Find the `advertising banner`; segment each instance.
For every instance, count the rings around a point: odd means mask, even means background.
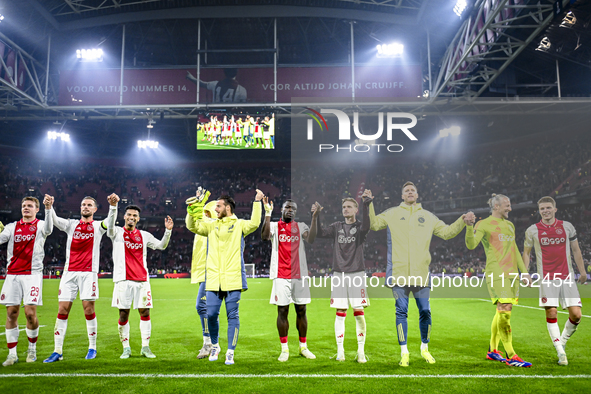
[[[272,68],[204,68],[200,70],[199,81],[200,86],[199,103],[274,103],[274,77]],[[124,71],[123,98],[123,105],[188,104],[197,103],[197,74],[195,69],[131,69]],[[277,102],[288,102],[297,97],[350,97],[352,93],[352,76],[350,67],[289,67],[277,69]],[[118,105],[120,101],[120,69],[80,69],[78,70],[61,70],[60,77],[59,105]],[[355,66],[355,97],[402,98],[415,98],[421,95],[422,87],[421,67],[414,66]]]

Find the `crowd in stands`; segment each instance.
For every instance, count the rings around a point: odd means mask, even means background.
[[[579,190],[585,191],[591,187],[591,139],[586,138],[576,142],[547,142],[507,149],[491,149],[484,153],[476,152],[460,161],[399,163],[395,166],[359,167],[330,166],[296,162],[281,164],[202,165],[184,168],[151,170],[112,166],[108,164],[87,163],[72,165],[58,164],[23,158],[6,157],[0,165],[0,220],[6,223],[19,218],[21,198],[27,194],[41,198],[45,192],[54,196],[56,213],[64,218],[79,218],[80,201],[87,195],[94,197],[100,203],[96,218],[103,218],[107,212],[106,195],[115,192],[121,197],[120,212],[128,203],[142,206],[142,220],[138,226],[160,238],[164,232],[163,217],[170,214],[176,221],[169,247],[164,251],[149,252],[149,266],[151,273],[189,272],[194,235],[184,227],[185,199],[195,194],[196,188],[201,185],[212,191],[212,198],[222,194],[232,195],[237,203],[237,216],[248,218],[256,188],[263,190],[276,204],[272,220],[279,220],[281,203],[290,196],[298,203],[298,220],[310,224],[310,208],[316,200],[323,205],[322,224],[327,225],[342,218],[340,204],[343,197],[357,197],[360,189],[369,188],[374,192],[376,214],[399,204],[402,184],[410,179],[416,184],[424,208],[436,213],[463,213],[471,208],[461,204],[438,206],[437,202],[469,200],[477,207],[484,208],[491,192],[507,194],[514,204],[527,201],[534,202],[543,195],[558,197]],[[446,241],[433,238],[431,272],[482,274],[486,263],[482,247],[470,252],[465,246],[463,233],[454,239]],[[576,228],[586,264],[591,260],[591,204],[589,200],[580,199],[564,208],[559,205],[558,217],[572,222]],[[261,241],[259,229],[245,239],[245,263],[255,263],[257,275],[268,275],[271,250],[270,243]],[[370,232],[365,245],[366,268],[368,273],[386,271],[386,232]],[[314,275],[325,275],[331,273],[332,243],[325,240],[317,240],[315,244],[306,246],[310,272]],[[46,267],[54,272],[64,265],[66,235],[56,229],[46,242]],[[522,249],[525,229],[540,219],[533,208],[514,210],[509,217],[516,225],[518,246]],[[104,236],[101,249],[101,271],[112,271],[111,241]],[[0,275],[6,270],[6,251],[0,253]],[[529,269],[536,270],[533,261]],[[489,214],[478,214],[483,218]]]

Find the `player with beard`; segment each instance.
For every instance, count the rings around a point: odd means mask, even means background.
[[[225,302],[228,324],[228,349],[226,353],[225,365],[234,365],[234,353],[237,343],[240,325],[239,312],[239,303],[241,296],[241,292],[248,289],[244,264],[244,237],[253,232],[259,227],[261,219],[261,206],[260,202],[264,195],[262,191],[257,189],[250,220],[238,219],[234,212],[236,204],[230,196],[224,195],[219,197],[216,203],[215,210],[217,214],[217,220],[207,222],[203,217],[203,212],[206,199],[192,205],[192,220],[186,221],[187,228],[194,233],[206,237],[208,242],[206,262],[206,290],[207,322],[212,344],[212,348],[209,357],[209,361],[217,361],[221,348],[219,344],[219,314],[222,302]]]
[[[89,346],[85,359],[94,359],[97,355],[96,345],[97,331],[97,321],[95,311],[95,301],[99,298],[98,275],[101,239],[109,227],[114,227],[116,218],[116,206],[117,202],[113,193],[107,198],[110,205],[109,213],[105,221],[94,221],[93,217],[97,210],[97,201],[92,197],[84,197],[81,203],[81,220],[59,218],[53,210],[53,222],[56,228],[67,233],[66,250],[66,259],[64,272],[60,281],[58,300],[59,300],[58,313],[54,333],[54,352],[43,363],[50,363],[63,360],[63,346],[67,328],[68,317],[74,301],[79,293],[85,315]]]
[[[281,353],[278,360],[284,362],[289,359],[288,336],[289,324],[288,320],[289,304],[294,304],[297,317],[296,324],[299,335],[299,353],[308,359],[317,358],[307,349],[307,326],[306,305],[311,302],[309,283],[305,278],[308,274],[306,255],[303,240],[311,244],[315,241],[316,233],[316,218],[320,211],[314,213],[310,229],[304,222],[295,222],[295,216],[297,212],[297,204],[292,200],[286,200],[282,207],[282,218],[277,222],[271,222],[273,203],[264,196],[265,218],[261,234],[263,240],[270,240],[272,244],[272,250],[270,266],[270,279],[273,280],[273,285],[270,303],[278,306],[277,327],[281,344]]]

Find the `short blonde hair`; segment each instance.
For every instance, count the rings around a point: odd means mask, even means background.
[[[23,198],[21,202],[21,206],[25,201],[30,201],[34,202],[37,208],[39,208],[39,200],[36,198],[31,196],[27,196]]]
[[[495,205],[500,205],[502,199],[503,200],[505,198],[509,200],[510,200],[509,197],[506,196],[502,194],[495,194],[493,193],[491,197],[487,202],[491,210],[491,213],[493,210]]]
[[[404,189],[408,186],[413,186],[418,193],[418,189],[414,183],[410,181],[408,181],[403,185],[402,190],[403,193],[404,191]]]
[[[542,203],[551,203],[554,208],[556,207],[556,203],[554,199],[553,198],[549,196],[544,196],[546,197],[543,197],[537,202],[538,206]]]
[[[342,204],[343,204],[348,201],[352,202],[355,206],[357,209],[358,207],[358,202],[354,199],[350,197],[349,197],[342,199]]]

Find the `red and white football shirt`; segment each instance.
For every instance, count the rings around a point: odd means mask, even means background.
[[[549,279],[560,279],[565,280],[568,276],[573,274],[571,258],[570,242],[577,239],[576,231],[570,222],[556,220],[552,225],[546,225],[541,221],[527,228],[524,246],[530,248],[534,247],[535,249],[538,272],[544,278],[547,274]]]
[[[84,222],[80,220],[58,218],[55,212],[53,218],[55,227],[67,233],[66,254],[66,260],[64,272],[89,272],[98,273],[99,266],[100,244],[102,237],[106,232],[109,224],[114,227],[116,211],[116,207],[111,207],[108,216],[103,226],[103,221]]]
[[[8,224],[0,234],[0,244],[8,242],[7,253],[7,275],[29,275],[35,273],[42,273],[43,269],[44,249],[45,240],[51,233],[53,229],[53,223],[51,210],[46,210],[46,221],[35,219],[29,223],[22,220]]]
[[[300,279],[308,275],[308,270],[303,239],[303,234],[309,231],[309,227],[304,223],[290,222],[289,224],[281,220],[278,222],[270,222],[270,228],[272,243],[272,251],[270,267],[270,279],[282,278],[283,279]]]
[[[127,280],[136,281],[149,281],[149,277],[147,267],[147,248],[163,250],[167,247],[171,234],[171,230],[166,230],[162,240],[158,240],[151,234],[145,231],[136,229],[129,231],[122,227],[115,227],[110,229],[108,234],[113,243],[113,262],[114,268],[113,277],[113,281],[116,282]]]

